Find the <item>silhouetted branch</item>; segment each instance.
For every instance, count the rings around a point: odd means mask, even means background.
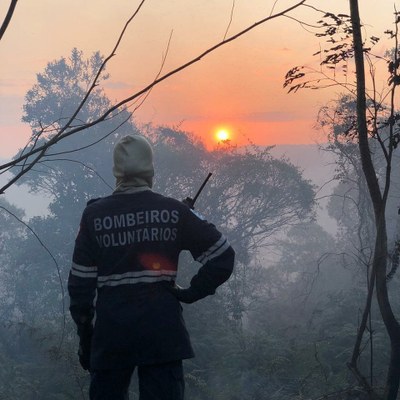
[[[55,159],[48,160],[42,161],[44,160],[39,161],[38,164],[42,164],[54,161],[64,161],[78,164],[82,165],[85,169],[87,169],[95,174],[109,189],[114,190],[114,188],[98,173],[95,169],[80,161],[66,158],[57,158]]]
[[[9,7],[8,11],[4,20],[0,28],[0,42],[4,34],[8,27],[13,15],[18,0],[12,0]]]
[[[98,119],[96,123],[83,124],[82,126],[71,130],[67,132],[66,131],[69,127],[85,104],[93,90],[98,84],[99,78],[109,60],[113,57],[121,42],[128,26],[138,13],[145,1],[146,0],[142,0],[134,13],[126,23],[113,49],[107,58],[106,57],[99,69],[92,83],[81,102],[73,114],[62,128],[45,144],[36,149],[34,149],[19,157],[11,163],[12,165],[26,159],[34,154],[39,153],[33,161],[32,161],[10,180],[4,187],[0,189],[0,194],[3,194],[5,190],[17,181],[31,169],[45,154],[48,148],[55,144],[60,140],[72,134],[88,128],[98,123],[103,121],[115,110],[120,107],[115,107],[102,117]],[[0,170],[4,168],[4,165],[0,166]]]
[[[75,149],[62,151],[60,152],[47,154],[46,157],[51,157],[61,155],[69,154],[81,151],[82,150],[89,148],[97,144],[105,139],[114,133],[130,119],[131,115],[129,113],[129,117],[127,117],[113,129],[95,141],[89,144]]]
[[[158,79],[165,65],[166,60],[169,52],[171,42],[173,33],[173,31],[171,31],[168,41],[165,53],[162,59],[161,65],[159,71],[156,76],[155,80]],[[147,99],[151,92],[153,88],[152,88],[147,92],[146,92],[143,98],[139,103],[140,104],[136,105],[132,113],[136,112],[138,108],[140,108],[146,99]]]
[[[235,7],[235,0],[232,1],[232,6],[230,15],[230,19],[225,32],[224,37],[224,41],[226,38],[228,33],[233,20],[233,18]]]
[[[193,59],[154,80],[153,82],[134,94],[122,100],[111,107],[98,118],[81,126],[67,130],[75,117],[86,101],[90,93],[97,84],[97,81],[107,62],[115,55],[115,51],[120,43],[128,25],[136,15],[140,8],[145,1],[143,0],[134,14],[126,24],[112,52],[105,60],[99,70],[87,94],[74,114],[63,128],[44,144],[26,153],[21,155],[14,160],[6,164],[0,165],[0,170],[8,168],[25,160],[32,156],[37,155],[27,166],[16,175],[6,184],[0,188],[0,194],[2,194],[32,168],[45,154],[48,148],[60,141],[76,133],[96,125],[102,122],[111,114],[127,103],[131,102],[149,91],[155,86],[172,76],[198,62],[203,58],[223,46],[235,40],[253,30],[257,27],[269,21],[285,15],[304,4],[307,0],[302,0],[290,7],[282,11],[264,18],[258,21],[237,33],[211,47]]]
[[[366,378],[361,374],[356,365],[354,365],[350,362],[349,364],[348,362],[348,368],[350,369],[357,379],[360,385],[368,394],[370,399],[376,400],[380,400],[382,399],[374,390],[368,382]]]
[[[117,50],[130,23],[136,16],[146,0],[142,0],[133,15],[129,18],[121,32],[119,37],[113,49],[109,55],[105,58],[98,71],[92,83],[81,102],[75,111],[66,124],[55,136],[55,138],[62,136],[65,131],[69,128],[71,124],[75,119],[78,114],[85,104],[93,90],[98,85],[98,81],[108,62],[111,58],[115,56]]]

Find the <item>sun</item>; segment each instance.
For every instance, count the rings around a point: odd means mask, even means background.
[[[230,140],[231,135],[228,129],[224,128],[220,128],[216,130],[215,136],[217,140],[221,142],[225,141]]]

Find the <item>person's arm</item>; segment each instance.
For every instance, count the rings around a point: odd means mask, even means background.
[[[84,369],[90,369],[90,347],[93,328],[92,322],[94,317],[95,311],[94,301],[96,293],[97,277],[97,268],[94,255],[95,250],[90,238],[87,226],[85,222],[85,213],[81,220],[80,229],[77,238],[76,238],[71,267],[68,280],[68,290],[70,298],[70,311],[72,318],[77,326],[77,333],[80,339],[80,344],[78,353],[81,364]]]
[[[195,274],[191,280],[189,288],[186,289],[176,288],[176,297],[181,301],[187,303],[192,303],[207,296],[215,293],[216,289],[226,281],[231,276],[234,265],[235,252],[225,237],[217,230],[215,226],[197,216],[194,212],[190,211],[185,218],[183,229],[183,244],[184,248],[190,251],[195,260],[202,264],[196,275]]]

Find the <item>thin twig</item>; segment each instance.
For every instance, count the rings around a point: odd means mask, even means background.
[[[3,194],[5,190],[18,180],[34,166],[44,155],[47,149],[48,148],[56,143],[60,140],[74,133],[95,125],[94,123],[84,125],[79,128],[66,132],[69,127],[85,104],[91,93],[98,84],[99,78],[109,60],[114,56],[131,21],[135,18],[145,1],[146,0],[142,0],[134,13],[126,23],[112,51],[109,55],[103,62],[98,71],[94,79],[92,84],[79,105],[64,127],[56,134],[44,145],[35,150],[33,150],[22,156],[17,159],[16,162],[22,161],[22,159],[27,159],[29,156],[39,152],[39,155],[25,168],[24,168],[0,190],[0,194]],[[118,107],[113,107],[96,122],[97,123],[102,121]],[[1,170],[3,166],[0,166]]]
[[[278,18],[303,5],[307,0],[302,0],[283,11],[264,18],[258,21],[237,33],[211,47],[193,59],[163,75],[141,90],[129,97],[117,103],[106,111],[103,115],[89,123],[83,125],[79,127],[66,131],[66,128],[64,128],[45,144],[26,154],[21,156],[14,160],[6,164],[0,165],[0,170],[16,164],[33,155],[39,153],[39,154],[29,165],[29,166],[18,174],[0,189],[0,195],[17,181],[27,172],[43,157],[47,149],[59,141],[78,132],[91,127],[105,120],[109,115],[122,106],[132,101],[147,92],[155,86],[172,76],[198,62],[204,57],[225,45],[235,40],[265,23],[271,20]],[[114,54],[113,52],[107,59],[111,58]]]
[[[155,78],[155,80],[159,78],[165,65],[166,60],[169,52],[171,42],[173,33],[173,31],[171,31],[167,44],[165,53],[162,59],[161,65],[159,70]],[[140,104],[136,105],[132,113],[135,113],[143,104],[147,99],[152,91],[153,87],[147,92],[146,92],[143,98],[139,103]]]
[[[114,188],[98,173],[95,169],[80,161],[66,158],[55,158],[57,159],[46,160],[42,160],[37,163],[40,164],[44,164],[49,162],[58,161],[64,161],[78,164],[82,165],[85,169],[87,169],[95,174],[106,186],[112,190],[114,190]]]
[[[231,25],[233,21],[234,12],[235,8],[235,0],[232,1],[232,6],[230,14],[230,19],[225,32],[223,39],[225,40],[229,31]]]
[[[58,277],[61,290],[62,298],[62,322],[63,320],[62,329],[62,333],[59,345],[58,351],[60,352],[64,340],[66,324],[65,301],[65,292],[61,274],[60,268],[54,256],[49,249],[40,238],[36,232],[25,222],[21,219],[14,213],[9,210],[4,206],[0,206],[0,210],[1,209],[10,215],[27,228],[34,236],[49,255],[53,261],[56,267]]]

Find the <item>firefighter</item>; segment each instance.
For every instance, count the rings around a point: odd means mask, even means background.
[[[216,288],[226,281],[232,273],[234,262],[234,251],[224,236],[210,223],[198,216],[184,203],[157,193],[152,190],[154,172],[152,146],[142,135],[130,135],[122,138],[115,144],[113,173],[116,178],[116,189],[110,196],[90,201],[83,212],[73,254],[73,260],[68,280],[71,316],[76,324],[79,338],[79,360],[83,368],[91,373],[90,400],[126,400],[133,370],[138,369],[140,400],[180,400],[184,398],[184,384],[182,360],[194,357],[193,351],[183,318],[180,302],[191,303],[215,293]],[[188,250],[201,265],[187,288],[183,289],[175,284],[179,255],[182,250]]]

